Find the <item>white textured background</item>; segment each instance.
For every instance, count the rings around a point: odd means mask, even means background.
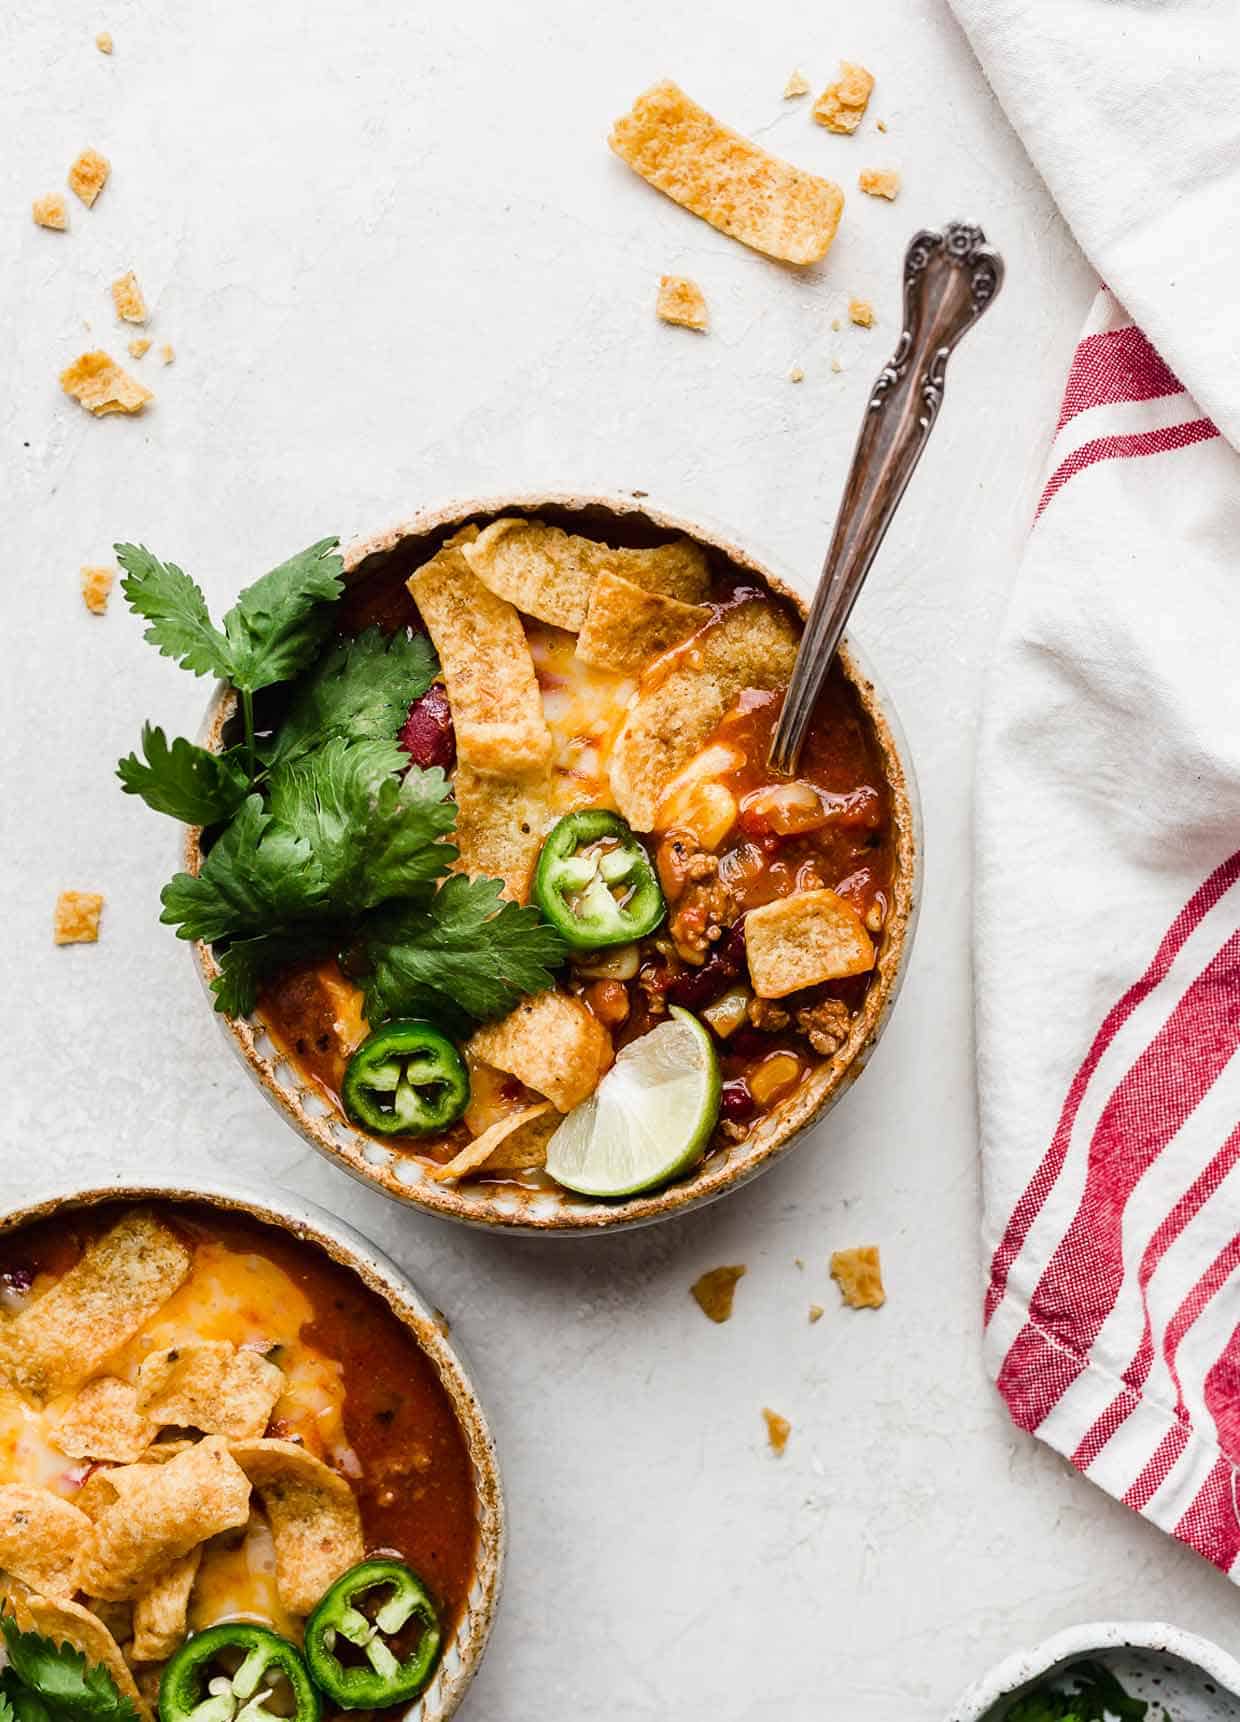
[[[1090,1615],[1164,1615],[1237,1646],[1234,1591],[1010,1427],[978,1363],[979,1261],[968,959],[970,769],[978,691],[1091,279],[939,0],[809,8],[801,0],[420,5],[221,0],[168,8],[148,0],[20,0],[0,12],[0,492],[4,530],[5,1125],[0,1199],[52,1178],[195,1171],[295,1189],[346,1215],[388,1249],[451,1316],[496,1422],[510,1493],[512,1542],[506,1599],[488,1660],[463,1714],[470,1718],[935,1721],[974,1674],[1015,1644]],[[807,579],[816,571],[866,392],[894,337],[899,255],[914,227],[962,214],[981,220],[1009,262],[1005,295],[955,359],[943,419],[859,611],[857,630],[899,702],[927,804],[928,887],[912,972],[893,1024],[862,1083],[794,1157],[728,1202],[675,1225],[597,1243],[487,1239],[397,1209],[312,1155],[251,1089],[211,1024],[186,953],[156,922],[158,888],[174,863],[174,829],[119,793],[110,771],[147,716],[193,732],[207,691],[158,657],[119,601],[102,621],[83,612],[76,570],[133,537],[189,567],[221,610],[240,585],[317,536],[369,532],[431,500],[522,485],[646,490],[673,510],[718,520]],[[660,75],[799,163],[841,179],[849,198],[840,239],[824,265],[801,275],[750,254],[645,189],[604,147],[608,122]],[[84,346],[124,351],[107,284],[134,267],[177,363],[136,367],[158,396],[142,418],[92,420],[59,393],[56,374]],[[831,137],[779,93],[797,64],[821,87],[843,53],[874,68],[887,136]],[[68,235],[36,230],[27,209],[87,143],[111,157],[114,175],[93,212],[72,204]],[[891,1299],[879,1315],[842,1312],[824,1269],[833,1246],[880,1241]],[[102,889],[109,901],[98,947],[52,948],[51,901],[63,886]],[[715,327],[704,339],[654,322],[657,275],[692,272],[708,293]],[[695,1274],[724,1260],[749,1264],[730,1326],[709,1327],[686,1294]],[[859,167],[893,164],[905,175],[894,207],[856,194]],[[874,299],[879,329],[831,331],[852,292]],[[764,1402],[796,1426],[782,1461],[764,1450]],[[92,46],[104,26],[116,37],[111,60]]]

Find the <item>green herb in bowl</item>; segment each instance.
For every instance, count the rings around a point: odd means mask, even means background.
[[[1002,1722],[1145,1722],[1150,1708],[1148,1704],[1127,1694],[1118,1680],[1104,1665],[1095,1661],[1083,1661],[1041,1683],[1037,1688],[1018,1699],[1004,1711]]]

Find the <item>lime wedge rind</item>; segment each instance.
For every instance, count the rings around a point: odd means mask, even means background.
[[[701,1156],[718,1120],[721,1084],[718,1062],[709,1032],[692,1014],[673,1006],[668,1019],[623,1049],[594,1094],[565,1118],[549,1142],[546,1169],[563,1186],[579,1194],[604,1199],[631,1196],[653,1188],[689,1169]]]

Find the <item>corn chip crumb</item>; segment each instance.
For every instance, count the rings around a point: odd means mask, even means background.
[[[95,38],[95,44],[99,52],[106,55],[112,55],[114,46],[112,35],[107,31],[100,31]]]
[[[833,1253],[830,1260],[830,1273],[838,1285],[844,1302],[851,1308],[879,1308],[885,1303],[886,1297],[881,1271],[879,1246],[861,1246]]]
[[[168,365],[174,362],[175,354],[173,346],[168,343],[164,343],[159,350],[159,356],[162,364]]]
[[[893,169],[866,169],[859,174],[859,187],[866,194],[892,201],[897,197],[901,187],[901,178],[899,172]]]
[[[763,1407],[762,1414],[766,1425],[768,1442],[774,1455],[782,1455],[786,1449],[792,1426],[788,1419],[768,1407]]]
[[[795,384],[803,381],[805,374],[803,369],[798,366],[791,369],[788,374],[788,380]]]
[[[140,337],[132,340],[128,343],[128,351],[131,357],[138,359],[142,358],[150,348],[152,344],[150,337]]]
[[[873,306],[869,301],[857,298],[851,298],[849,305],[849,318],[852,323],[860,327],[869,328],[873,326],[875,321]]]
[[[63,195],[59,193],[51,193],[33,200],[32,213],[34,222],[42,227],[62,231],[68,230],[67,206]]]
[[[709,315],[704,295],[696,282],[686,277],[663,275],[660,279],[660,286],[656,306],[657,316],[665,322],[705,332],[709,325]]]
[[[112,567],[98,566],[83,566],[80,571],[82,596],[87,609],[97,615],[102,615],[106,611],[108,600],[115,578],[115,571]]]
[[[118,316],[124,320],[141,324],[147,320],[148,312],[144,297],[133,271],[128,271],[112,283],[111,292]]]
[[[69,169],[67,182],[70,188],[87,207],[93,206],[110,173],[110,164],[107,159],[95,150],[88,148],[80,153]]]
[[[865,67],[842,60],[840,80],[827,87],[814,105],[812,113],[817,122],[833,132],[848,135],[855,133],[864,115],[875,81],[873,76]]]
[[[56,944],[96,942],[99,937],[99,923],[104,900],[101,894],[68,890],[60,893],[56,901],[54,914],[53,937]]]
[[[790,74],[783,91],[783,99],[788,100],[797,98],[808,94],[811,87],[803,72],[797,69]]]

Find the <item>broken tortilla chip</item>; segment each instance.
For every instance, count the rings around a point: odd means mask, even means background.
[[[789,75],[782,94],[784,100],[795,99],[809,93],[811,86],[804,73],[797,69]]]
[[[93,206],[110,173],[110,162],[95,149],[87,148],[80,153],[69,169],[67,182],[70,188],[87,207]]]
[[[860,173],[858,182],[860,189],[868,195],[892,201],[897,197],[901,186],[901,176],[897,169],[867,169]]]
[[[202,1557],[203,1547],[199,1545],[167,1566],[134,1601],[132,1620],[133,1639],[129,1654],[134,1661],[148,1662],[162,1661],[171,1656],[186,1636],[189,1599]]]
[[[554,988],[523,1000],[509,1015],[476,1031],[465,1049],[470,1056],[517,1077],[526,1086],[551,1100],[561,1113],[567,1113],[592,1093],[612,1060],[612,1044],[606,1029],[581,1001]]]
[[[709,326],[709,315],[705,297],[699,285],[689,277],[662,275],[656,303],[656,314],[663,322],[706,332]]]
[[[768,1407],[764,1407],[762,1413],[766,1426],[769,1446],[775,1455],[782,1455],[786,1449],[792,1426],[788,1419]]]
[[[68,1457],[125,1464],[135,1462],[154,1440],[158,1427],[154,1420],[139,1414],[137,1390],[131,1383],[112,1376],[101,1376],[89,1381],[79,1391],[48,1437],[51,1444]]]
[[[435,1181],[448,1181],[461,1178],[484,1167],[490,1170],[519,1170],[545,1165],[547,1143],[561,1121],[561,1115],[549,1100],[522,1109],[492,1125],[445,1164],[431,1169],[429,1174]]]
[[[146,1355],[136,1377],[138,1410],[159,1424],[200,1430],[205,1434],[220,1434],[235,1440],[262,1435],[286,1381],[282,1371],[254,1348],[237,1349],[230,1341],[192,1341]]]
[[[118,1644],[101,1619],[88,1609],[72,1601],[37,1595],[16,1586],[8,1586],[4,1595],[4,1612],[11,1614],[20,1630],[39,1633],[59,1644],[68,1644],[80,1652],[89,1665],[99,1665],[106,1669],[121,1694],[132,1702],[142,1722],[151,1722],[151,1709],[138,1687]]]
[[[844,197],[837,185],[788,164],[719,122],[669,80],[655,84],[636,100],[630,113],[615,123],[609,139],[612,150],[653,186],[719,230],[770,257],[797,264],[818,262],[830,248],[843,209]]]
[[[0,1486],[0,1569],[46,1597],[71,1597],[79,1587],[76,1576],[80,1553],[90,1529],[90,1521],[76,1505],[46,1489],[7,1484]]]
[[[839,1287],[844,1302],[851,1308],[880,1308],[886,1300],[881,1270],[879,1246],[861,1246],[853,1248],[834,1252],[830,1259],[830,1272]]]
[[[604,570],[594,584],[577,645],[577,656],[592,667],[628,674],[638,674],[654,658],[678,644],[707,623],[713,613],[709,606],[689,604],[655,591],[646,590],[619,575]]]
[[[152,1585],[162,1571],[207,1538],[245,1524],[249,1515],[250,1481],[219,1436],[208,1436],[159,1466],[140,1462],[96,1473],[90,1480],[93,1529],[83,1553],[79,1585],[90,1594],[113,1600],[138,1597]]]
[[[254,1440],[233,1444],[232,1453],[263,1501],[274,1541],[277,1585],[282,1602],[292,1614],[307,1615],[333,1582],[364,1557],[364,1546],[358,1507],[347,1481],[295,1443],[279,1440]]]
[[[869,972],[875,964],[874,945],[855,907],[827,887],[780,897],[749,912],[745,921],[746,948],[751,982],[756,996],[765,999],[779,998],[821,982]]]
[[[613,746],[609,766],[610,784],[618,809],[636,831],[652,831],[662,792],[701,747],[745,688],[770,689],[787,684],[797,650],[797,631],[782,610],[764,598],[757,598],[730,608],[662,661],[649,686],[639,688]]]
[[[63,390],[96,416],[119,412],[127,414],[137,413],[154,397],[153,392],[134,379],[103,350],[95,350],[83,354],[59,375]]]
[[[849,302],[849,318],[853,324],[860,327],[869,328],[874,325],[875,317],[872,304],[868,301],[854,297]]]
[[[528,901],[533,872],[551,814],[549,785],[546,772],[506,776],[500,773],[481,772],[461,762],[453,775],[453,793],[458,807],[454,839],[460,854],[454,870],[470,875],[502,879],[505,897],[522,904]]]
[[[704,1272],[690,1287],[691,1294],[705,1315],[716,1324],[726,1323],[732,1316],[737,1283],[747,1272],[745,1265],[726,1265]]]
[[[469,539],[461,533],[411,576],[407,584],[438,654],[456,728],[458,759],[483,769],[497,761],[506,770],[544,766],[551,754],[551,738],[542,711],[541,696],[528,644],[516,609],[480,581],[464,557]]]
[[[109,1354],[130,1339],[181,1284],[190,1270],[190,1252],[172,1232],[149,1212],[134,1208],[85,1249],[79,1260],[45,1293],[0,1327],[0,1371],[25,1397],[40,1403],[80,1385]]]
[[[83,566],[80,571],[81,590],[84,603],[91,613],[101,615],[105,613],[108,601],[115,579],[115,569],[104,566]]]
[[[148,312],[144,297],[133,271],[128,271],[112,283],[111,291],[117,315],[124,320],[141,324],[147,320]]]
[[[865,113],[876,80],[865,67],[841,60],[841,76],[839,81],[827,87],[812,108],[813,119],[834,133],[850,135],[855,133]]]

